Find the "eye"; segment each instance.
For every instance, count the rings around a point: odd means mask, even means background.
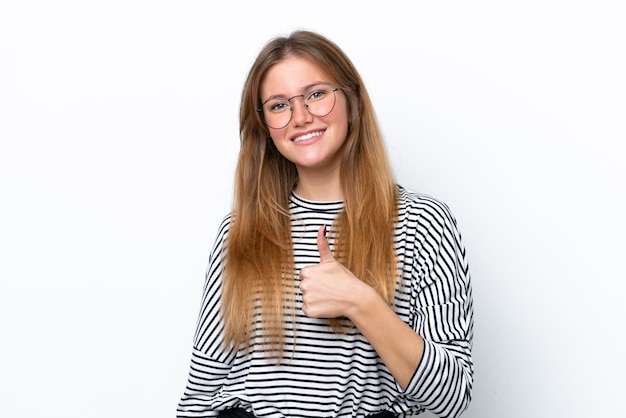
[[[307,100],[309,100],[314,101],[323,99],[328,93],[328,89],[317,89],[310,92],[307,96]]]
[[[266,108],[269,112],[278,113],[283,111],[289,108],[290,107],[289,102],[285,100],[280,100],[282,101],[273,101],[269,102],[266,104]]]

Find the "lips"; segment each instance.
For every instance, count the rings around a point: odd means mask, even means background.
[[[308,140],[319,136],[323,134],[325,130],[320,130],[322,131],[316,131],[294,137],[292,140],[292,142],[296,143]]]

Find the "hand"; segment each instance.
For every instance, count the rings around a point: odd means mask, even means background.
[[[318,232],[317,244],[320,255],[320,264],[308,266],[300,270],[300,287],[303,297],[303,304],[302,309],[305,315],[316,318],[332,318],[344,316],[349,317],[348,312],[358,298],[358,289],[366,285],[335,259],[331,251],[326,236],[326,226],[321,226]]]

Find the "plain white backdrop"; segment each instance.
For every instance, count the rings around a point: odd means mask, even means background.
[[[185,384],[205,268],[218,223],[229,209],[238,142],[238,105],[244,78],[257,52],[268,39],[300,28],[316,30],[340,44],[360,70],[376,106],[398,182],[446,201],[457,217],[469,255],[475,298],[475,388],[467,418],[536,417],[624,417],[626,337],[624,287],[626,93],[625,14],[620,1],[447,2],[349,1],[284,2],[136,1],[2,1],[0,12],[0,417],[172,417]]]

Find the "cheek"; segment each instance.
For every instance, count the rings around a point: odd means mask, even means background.
[[[349,128],[350,123],[349,120],[349,115],[346,109],[340,109],[341,111],[333,115],[332,122],[337,128],[337,132],[347,135]]]
[[[286,147],[284,140],[280,135],[281,134],[274,135],[273,136],[270,131],[270,137],[275,149],[277,150],[279,154],[285,157]]]
[[[342,123],[345,125],[346,133],[348,130],[349,125],[350,127],[350,113],[349,108],[346,102],[344,102],[340,104],[340,106],[336,109],[334,109],[338,111],[335,115],[335,122],[338,123]]]
[[[270,138],[275,147],[280,150],[283,140],[283,135],[282,137],[280,133],[272,133],[270,130]]]
[[[270,128],[268,128],[269,137],[270,137],[275,144],[283,140],[286,134],[287,129],[285,128],[278,130]]]

